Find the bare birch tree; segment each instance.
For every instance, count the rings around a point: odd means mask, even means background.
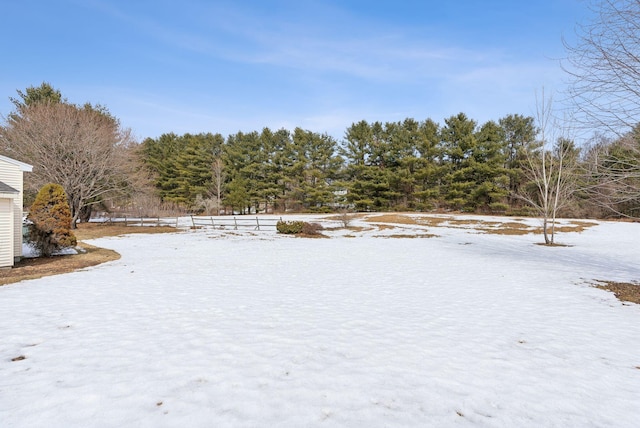
[[[536,120],[538,129],[539,147],[526,152],[523,170],[526,185],[521,187],[516,196],[531,206],[542,219],[545,244],[554,245],[556,221],[560,210],[568,204],[576,188],[574,176],[575,160],[573,143],[565,137],[558,135],[558,125],[553,116],[551,99],[545,99],[543,91],[542,99],[537,102]]]
[[[213,161],[212,166],[212,177],[213,187],[212,191],[216,199],[216,215],[219,214],[222,207],[222,191],[224,183],[226,176],[224,168],[224,162],[221,156],[217,156]]]
[[[34,166],[32,174],[28,174],[26,185],[31,189],[37,189],[49,182],[62,185],[67,194],[72,213],[73,224],[74,228],[83,208],[119,195],[127,187],[129,174],[133,166],[127,154],[127,147],[133,142],[129,131],[121,129],[118,122],[103,109],[86,105],[82,107],[66,103],[41,102],[22,107],[18,115],[11,115],[6,121],[6,126],[0,128],[0,149],[11,157],[30,163]]]

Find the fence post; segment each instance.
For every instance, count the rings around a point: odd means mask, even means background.
[[[127,221],[127,217],[125,214],[124,219],[125,226],[128,226]]]
[[[234,217],[234,230],[238,230],[237,220],[235,216]]]
[[[212,227],[215,228],[215,226],[213,216],[210,216],[210,219]]]
[[[142,215],[140,218],[140,226],[144,226],[144,221]]]
[[[260,218],[256,217],[256,221],[257,225],[255,230],[258,230],[259,232],[260,228],[259,219]]]
[[[179,223],[179,216],[176,216],[176,224],[175,228],[178,229]]]
[[[190,215],[192,222],[193,229],[195,229],[196,228],[195,221],[193,217],[193,215]]]

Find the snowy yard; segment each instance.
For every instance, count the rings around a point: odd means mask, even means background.
[[[463,227],[406,225],[381,229],[359,220],[360,229],[327,231],[331,239],[294,238],[269,232],[239,233],[202,229],[173,234],[143,235],[98,239],[89,243],[119,251],[122,259],[82,271],[0,287],[0,427],[587,427],[640,427],[640,305],[620,303],[613,294],[589,286],[594,279],[627,281],[640,279],[640,224],[602,222],[579,233],[561,233],[556,239],[568,247],[539,247],[540,235],[497,235]],[[413,240],[390,235],[426,234]]]

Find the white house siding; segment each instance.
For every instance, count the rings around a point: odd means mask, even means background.
[[[32,171],[32,166],[4,156],[0,155],[0,181],[17,190],[20,193],[12,200],[13,212],[13,252],[14,260],[22,258],[22,231],[23,173]]]
[[[14,224],[13,213],[13,198],[4,197],[0,194],[0,268],[13,266],[14,260],[14,254],[13,249],[14,245],[13,222]]]

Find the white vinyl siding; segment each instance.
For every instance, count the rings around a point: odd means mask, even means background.
[[[32,171],[32,166],[0,155],[0,181],[13,188],[18,190],[19,194],[14,197],[10,202],[13,208],[13,212],[12,216],[13,222],[13,236],[12,240],[13,246],[13,254],[14,260],[19,259],[22,255],[22,213],[23,209],[22,205],[23,201],[23,173]],[[0,241],[0,245],[9,245],[1,241]]]
[[[13,250],[14,244],[13,223],[14,225],[13,212],[13,199],[0,197],[0,268],[13,266],[14,260],[14,252]]]

